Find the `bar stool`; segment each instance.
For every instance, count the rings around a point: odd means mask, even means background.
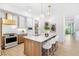
[[[55,49],[55,42],[56,44],[55,38],[50,39],[52,40],[52,55],[54,55]]]
[[[56,36],[55,39],[55,52],[57,50],[58,46],[58,42],[59,36]]]
[[[41,55],[46,56],[47,54],[47,56],[51,55],[52,50],[51,52],[52,45],[52,41],[50,40],[46,41],[48,42],[44,42],[42,47],[43,49],[43,54]]]
[[[52,51],[54,56],[54,52],[57,50],[58,46],[58,38],[60,37],[56,36],[55,38],[52,38]]]

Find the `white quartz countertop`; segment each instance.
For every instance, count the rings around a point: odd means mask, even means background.
[[[34,41],[41,42],[39,43],[43,42],[56,35],[55,33],[53,34],[49,34],[48,38],[47,36],[46,38],[45,35],[36,36],[32,35],[25,36],[23,37]]]

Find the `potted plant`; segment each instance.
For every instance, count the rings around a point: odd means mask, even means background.
[[[50,29],[49,27],[49,23],[47,22],[45,22],[45,28],[44,26],[45,32],[45,36],[48,37],[49,35],[49,33],[48,33]]]

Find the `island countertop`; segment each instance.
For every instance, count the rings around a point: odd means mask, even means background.
[[[56,33],[51,33],[51,35],[50,33],[48,37],[45,37],[45,35],[41,35],[37,36],[31,35],[24,36],[24,38],[29,39],[34,41],[39,42],[41,43],[46,41],[50,39],[50,38],[54,38],[56,35]]]

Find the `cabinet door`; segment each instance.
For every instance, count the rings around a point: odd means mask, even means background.
[[[13,15],[12,18],[12,19],[16,21],[16,25],[18,29],[19,24],[18,26],[18,16],[17,15]]]
[[[34,32],[34,22],[32,18],[27,18],[27,24],[28,22],[27,26],[27,30],[28,34],[32,35]],[[29,30],[29,28],[30,28],[30,29]]]
[[[33,41],[32,46],[32,54],[35,56],[41,56],[41,47],[40,43],[36,42]]]
[[[29,27],[33,27],[33,19],[31,18],[27,18],[27,24],[28,22],[27,26]]]
[[[41,56],[41,43],[36,42],[29,39],[23,39],[25,40],[24,43],[24,53],[29,56]]]
[[[28,39],[25,39],[24,44],[24,53],[29,56],[32,56],[32,41]]]
[[[19,16],[19,28],[25,28],[26,26],[26,18],[22,16]]]
[[[1,45],[2,33],[2,20],[0,18],[0,56],[1,54]]]
[[[24,43],[24,39],[23,36],[25,36],[21,34],[19,35],[18,36],[18,43]]]

